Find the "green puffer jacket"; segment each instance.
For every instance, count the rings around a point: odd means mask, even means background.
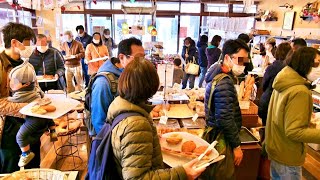
[[[135,116],[129,117],[121,121],[112,131],[112,145],[117,165],[117,170],[119,174],[121,174],[123,179],[155,179],[153,180],[162,179],[160,180],[168,179],[172,180],[187,179],[186,172],[182,166],[169,169],[163,169],[163,160],[159,140],[156,129],[153,125],[152,119],[149,115],[153,107],[145,104],[136,105],[118,96],[111,104],[108,111],[108,120],[112,121],[117,115],[123,112],[136,112],[142,114],[141,116]]]
[[[320,143],[320,129],[312,129],[308,127],[311,118],[312,108],[312,98],[310,89],[310,83],[307,81],[291,68],[287,66],[276,76],[273,85],[274,90],[271,97],[269,107],[266,125],[266,137],[265,141],[266,145],[266,150],[270,159],[282,164],[289,166],[300,166],[304,163],[306,151],[305,148],[305,143]]]

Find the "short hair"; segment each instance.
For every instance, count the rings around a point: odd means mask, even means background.
[[[180,66],[181,64],[181,59],[179,58],[175,58],[173,62],[175,64],[173,65]]]
[[[91,43],[96,44],[92,41],[94,40],[94,35],[98,34],[100,36],[100,40],[98,46],[101,46],[103,44],[101,34],[99,32],[95,32],[94,34],[93,32],[92,39]]]
[[[103,32],[104,33],[106,33],[108,30],[110,33],[110,29],[106,28],[108,29],[104,29]]]
[[[221,36],[217,35],[216,35],[212,38],[211,43],[211,45],[218,47],[220,42],[221,42],[222,38]]]
[[[240,35],[239,33],[238,39],[240,39],[244,41],[245,43],[249,43],[250,39],[249,35],[245,34],[246,33],[241,33]]]
[[[229,40],[225,42],[223,47],[222,50],[222,56],[223,58],[226,54],[231,55],[237,53],[242,49],[246,50],[248,52],[250,51],[248,45],[242,40],[237,39],[235,40]]]
[[[120,62],[119,58],[113,57],[109,60],[111,60],[112,64],[114,64],[114,65],[118,63],[120,63]]]
[[[291,41],[292,42],[294,46],[305,47],[307,46],[307,44],[305,40],[301,38],[296,38]]]
[[[73,35],[72,31],[66,31],[65,30],[64,35],[68,35],[73,36]]]
[[[310,71],[311,69],[314,65],[314,60],[316,57],[316,55],[320,55],[320,53],[317,49],[310,47],[302,47],[295,51],[293,52],[292,56],[290,56],[287,62],[288,66],[295,70],[299,75],[305,78]]]
[[[36,39],[34,31],[28,26],[18,23],[8,22],[2,29],[3,39],[5,46],[5,48],[11,48],[11,40],[14,39],[15,39],[22,43],[25,40],[31,40],[36,43]]]
[[[40,39],[47,38],[47,36],[43,34],[38,34],[37,37],[37,39]]]
[[[292,49],[289,43],[288,42],[284,42],[280,44],[279,44],[276,50],[275,57],[278,60],[284,61],[286,58],[290,50]]]
[[[204,42],[207,43],[208,41],[208,36],[206,35],[202,35],[200,38],[200,42]]]
[[[134,104],[138,104],[146,101],[150,98],[156,93],[158,89],[160,84],[159,79],[157,72],[155,68],[151,62],[142,58],[136,58],[128,64],[122,73],[119,79],[118,86],[118,90],[120,97],[121,97]]]
[[[125,39],[121,41],[118,45],[118,55],[122,54],[126,55],[130,55],[132,54],[131,47],[133,45],[142,46],[142,44],[141,40],[138,39],[134,37],[130,37],[132,38]]]
[[[76,27],[76,31],[80,30],[78,29],[84,30],[84,26],[83,25],[79,25]]]

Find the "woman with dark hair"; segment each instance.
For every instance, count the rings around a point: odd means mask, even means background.
[[[200,67],[200,74],[198,87],[201,88],[204,80],[205,79],[205,75],[207,71],[208,62],[207,57],[205,53],[206,49],[208,45],[208,36],[206,35],[202,35],[200,38],[200,39],[197,44],[198,50],[199,60],[198,58],[198,63]]]
[[[157,72],[152,63],[142,58],[138,58],[130,62],[126,67],[120,77],[118,87],[119,95],[111,104],[108,111],[108,121],[112,122],[116,117],[122,113],[129,112],[137,113],[140,115],[131,116],[124,119],[112,129],[111,142],[115,163],[115,167],[120,179],[171,179],[175,180],[182,179],[195,179],[205,170],[204,168],[198,169],[193,169],[192,167],[198,160],[194,160],[181,166],[179,166],[169,169],[163,169],[163,161],[159,139],[156,128],[153,126],[153,122],[150,113],[153,108],[152,106],[146,104],[146,101],[156,93],[159,87],[159,78]]]
[[[259,108],[259,116],[262,120],[264,126],[266,123],[267,115],[268,111],[268,107],[271,95],[273,90],[272,86],[274,79],[279,72],[283,69],[285,65],[284,61],[291,48],[290,44],[288,42],[284,42],[279,45],[276,51],[275,55],[276,61],[274,61],[272,65],[268,66],[264,75],[262,84],[263,88],[263,93],[260,99]]]
[[[290,58],[288,65],[281,70],[274,80],[273,86],[274,90],[272,94],[269,106],[266,128],[266,132],[265,145],[268,157],[271,161],[271,179],[302,179],[302,166],[304,163],[306,154],[305,147],[305,143],[315,143],[320,144],[320,130],[309,128],[309,125],[313,108],[310,79],[308,77],[314,73],[311,67],[318,67],[320,59],[320,53],[316,49],[309,47],[303,47],[295,51]]]
[[[217,35],[216,35],[212,38],[211,42],[211,46],[210,44],[206,50],[206,55],[208,60],[208,64],[207,69],[209,69],[211,65],[218,61],[221,54],[221,50],[218,48],[222,39],[221,36]]]
[[[92,42],[86,47],[85,56],[85,58],[88,64],[88,74],[91,75],[97,72],[100,67],[104,62],[103,60],[98,61],[94,62],[90,62],[90,61],[98,58],[102,58],[106,56],[109,56],[108,48],[103,43],[101,36],[99,32],[97,32],[93,34]]]
[[[196,65],[198,62],[198,54],[197,49],[195,46],[195,41],[193,40],[189,37],[186,37],[184,41],[184,45],[182,50],[182,54],[181,55],[183,59],[184,59],[186,64],[191,63],[189,62],[194,62]],[[187,84],[189,80],[189,87],[191,90],[194,86],[195,79],[196,75],[189,74],[185,73],[182,82],[182,89],[185,89],[187,85]]]
[[[107,46],[110,58],[111,57],[113,57],[112,50],[115,48],[117,48],[117,46],[114,41],[114,39],[110,36],[111,32],[110,34],[110,29],[104,29],[103,34],[103,41],[106,46]]]

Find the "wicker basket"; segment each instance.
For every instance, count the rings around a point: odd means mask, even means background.
[[[62,172],[57,170],[51,169],[45,169],[39,168],[41,169],[29,169],[27,170],[17,171],[13,173],[2,178],[1,180],[67,180],[67,176]]]

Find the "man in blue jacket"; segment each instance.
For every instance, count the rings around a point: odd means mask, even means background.
[[[101,76],[94,81],[92,88],[92,95],[93,99],[91,105],[91,116],[92,124],[94,128],[96,133],[98,134],[106,121],[107,113],[109,106],[114,99],[115,98],[111,90],[111,86],[106,78]],[[138,39],[134,38],[130,38],[121,41],[118,46],[118,56],[122,68],[118,68],[116,65],[112,64],[111,60],[107,60],[99,69],[98,72],[109,72],[114,74],[116,78],[119,78],[123,70],[129,62],[130,62],[136,57],[143,57],[145,56],[144,52],[144,48],[142,46],[142,42]]]
[[[87,46],[87,45],[91,43],[92,39],[92,36],[88,35],[84,30],[84,27],[81,25],[80,25],[76,27],[76,32],[77,30],[78,36],[74,39],[77,41],[81,42],[84,48],[85,50]],[[84,57],[83,59],[82,57],[81,62],[85,84],[87,86],[89,82],[90,76],[89,78],[88,71],[88,65],[84,63]]]

